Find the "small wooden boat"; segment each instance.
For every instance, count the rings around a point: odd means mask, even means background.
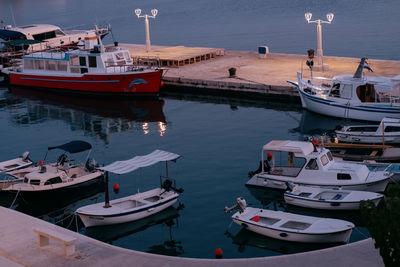
[[[274,211],[270,210],[247,207],[244,199],[238,198],[237,208],[239,209],[232,217],[234,222],[249,230],[268,237],[294,242],[313,243],[347,243],[354,227],[353,223],[347,221],[335,219],[314,217],[301,215],[279,211]],[[231,210],[235,207],[225,209],[226,212]]]
[[[335,189],[328,189],[297,185],[290,191],[285,191],[284,196],[285,202],[292,205],[316,209],[333,210],[360,210],[360,202],[370,200],[376,205],[384,198],[384,195],[378,193],[363,191],[359,191]]]
[[[329,149],[334,157],[348,161],[365,161],[388,162],[400,162],[400,148],[396,147],[392,147],[387,145],[378,145],[360,144],[338,143],[332,143],[328,142],[323,144],[324,147]]]
[[[379,144],[384,143],[396,144],[400,143],[400,119],[396,118],[390,118],[386,117],[382,119],[379,125],[350,125],[344,126],[337,130],[335,130],[337,138],[340,142],[355,143]]]
[[[149,154],[144,156],[137,156],[131,159],[124,161],[117,161],[100,169],[106,172],[106,186],[107,190],[105,196],[105,203],[98,203],[81,207],[76,212],[86,227],[116,224],[134,221],[150,216],[163,210],[174,204],[177,200],[179,195],[184,190],[173,187],[173,182],[169,179],[167,174],[165,178],[160,177],[160,188],[156,188],[148,191],[109,201],[108,192],[108,172],[112,172],[118,174],[123,174],[128,173],[142,167],[149,166],[162,161],[174,161],[180,157],[179,155],[161,150],[156,150]]]

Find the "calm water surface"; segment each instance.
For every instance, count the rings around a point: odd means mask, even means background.
[[[225,258],[265,256],[308,250],[320,247],[293,244],[267,239],[242,230],[238,225],[231,225],[230,215],[224,214],[223,207],[232,205],[238,196],[244,197],[250,205],[273,209],[285,209],[282,199],[282,193],[269,190],[249,190],[244,186],[248,171],[257,168],[261,146],[272,139],[287,139],[302,140],[305,135],[323,132],[333,128],[341,122],[302,111],[298,105],[287,105],[276,103],[260,103],[257,107],[227,99],[223,105],[220,99],[199,102],[191,100],[177,100],[166,97],[159,99],[140,101],[101,100],[91,101],[14,88],[10,91],[4,87],[0,91],[0,124],[2,128],[0,135],[1,161],[18,155],[27,150],[31,152],[31,158],[37,161],[43,158],[47,147],[76,139],[89,141],[93,146],[92,156],[102,165],[136,156],[149,153],[155,149],[162,149],[183,155],[177,162],[169,164],[169,173],[185,191],[179,201],[185,206],[178,209],[179,205],[147,220],[121,226],[87,230],[78,224],[79,230],[83,233],[118,246],[150,252],[189,257],[212,257],[216,247],[222,247]],[[80,206],[101,201],[105,198],[102,192],[95,187],[92,192],[57,200],[52,203],[45,203],[38,208],[20,202],[16,209],[49,221],[75,229],[71,214]],[[121,188],[118,195],[111,193],[111,198],[129,195],[139,190],[146,190],[158,185],[158,176],[164,172],[164,166],[160,164],[125,175],[111,175],[111,183],[119,183]],[[311,215],[345,218],[360,224],[359,214],[333,214],[319,213]],[[362,239],[368,234],[365,228],[360,227],[352,234],[351,241]],[[293,212],[310,213],[305,210],[288,209]],[[2,202],[4,206],[10,205],[11,199]],[[52,153],[54,159],[60,154]]]
[[[115,227],[106,227],[96,230],[86,230],[78,223],[79,232],[122,247],[163,254],[205,258],[214,256],[215,247],[223,248],[225,258],[254,257],[284,254],[314,249],[322,246],[299,245],[269,239],[250,233],[231,223],[230,215],[224,214],[223,207],[232,205],[238,196],[244,197],[253,206],[284,210],[281,193],[269,190],[249,190],[244,186],[249,171],[257,168],[261,146],[273,139],[286,139],[301,140],[307,135],[328,132],[344,121],[324,117],[301,110],[301,106],[282,103],[260,103],[253,105],[228,99],[214,99],[199,101],[190,98],[182,100],[166,97],[149,101],[132,100],[128,101],[80,99],[43,93],[35,93],[28,90],[0,88],[0,160],[5,160],[29,150],[33,160],[42,160],[47,147],[77,139],[89,141],[93,146],[92,155],[101,165],[162,149],[183,155],[177,162],[169,165],[169,173],[185,191],[180,199],[182,205],[178,210],[178,205],[146,220]],[[316,46],[315,25],[307,25],[303,14],[310,10],[319,19],[329,12],[336,13],[333,25],[323,25],[324,43],[324,54],[329,55],[391,59],[400,59],[399,47],[400,33],[399,1],[328,1],[246,1],[242,0],[198,1],[155,0],[151,1],[45,0],[30,1],[18,0],[10,1],[0,0],[0,18],[11,24],[50,23],[66,28],[91,28],[94,22],[102,26],[111,23],[115,39],[121,42],[144,43],[143,21],[132,15],[135,8],[146,10],[159,8],[159,16],[150,22],[152,44],[218,47],[240,50],[255,50],[258,45],[268,45],[273,52],[301,53]],[[101,201],[105,198],[100,187],[67,199],[59,199],[35,209],[21,202],[14,208],[66,227],[75,228],[76,223],[71,215],[79,206]],[[111,175],[111,183],[119,182],[121,189],[118,195],[111,193],[111,197],[119,197],[146,190],[158,185],[158,176],[165,171],[161,164],[126,175]],[[318,213],[290,208],[289,211],[326,217],[336,217],[350,220],[359,225],[351,236],[351,242],[365,238],[368,234],[357,213]],[[9,206],[13,199],[1,199],[3,206]],[[110,35],[106,41],[113,41]]]

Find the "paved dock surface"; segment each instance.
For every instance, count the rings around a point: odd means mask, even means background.
[[[326,267],[349,266],[377,267],[385,266],[378,252],[373,245],[373,241],[369,239],[355,243],[311,252],[261,258],[239,259],[202,259],[171,257],[140,252],[116,247],[79,234],[16,211],[0,207],[0,266],[8,266],[13,267],[24,266],[41,267],[45,266],[60,267],[70,266],[79,267],[85,267],[94,266],[98,267],[123,266],[149,267],[192,266],[206,267],[218,266],[237,267],[241,266],[264,267],[286,267],[322,266]],[[37,234],[33,230],[38,227],[43,229],[47,228],[76,238],[76,249],[75,254],[65,257],[59,243],[50,241],[50,246],[39,247]]]
[[[224,56],[220,56],[207,60],[196,62],[177,68],[169,68],[164,77],[164,81],[166,85],[186,87],[184,90],[189,90],[200,94],[206,90],[211,90],[224,92],[266,95],[271,96],[289,96],[297,98],[298,94],[294,86],[290,85],[286,80],[297,81],[296,73],[302,70],[302,65],[306,78],[310,73],[305,63],[308,58],[306,54],[302,55],[273,53],[267,54],[265,59],[260,57],[257,52],[233,51],[227,50]],[[314,76],[332,77],[337,75],[346,74],[353,74],[357,68],[360,58],[351,58],[324,56],[324,64],[328,64],[330,71],[322,72],[314,72]],[[171,57],[188,54],[188,50],[193,51],[186,47],[173,47],[173,49],[164,49],[167,47],[153,46],[154,51],[144,52],[144,46],[138,45],[121,44],[121,46],[131,47],[131,54],[133,57],[146,55],[151,56],[161,56],[168,57],[170,52]],[[369,66],[375,71],[372,74],[365,69],[364,74],[375,76],[383,76],[392,77],[400,74],[400,61],[371,59],[368,59]],[[230,68],[236,68],[236,77],[230,77],[229,72]]]

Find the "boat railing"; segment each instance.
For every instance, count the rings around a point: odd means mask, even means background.
[[[123,64],[119,65],[111,64],[110,65],[106,65],[106,72],[109,73],[119,73],[128,72],[143,71],[147,69],[152,69],[153,67],[154,66],[146,65],[141,65]]]

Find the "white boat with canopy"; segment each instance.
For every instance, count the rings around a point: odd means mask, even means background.
[[[360,201],[372,201],[376,207],[385,196],[382,194],[372,192],[362,191],[335,189],[329,189],[314,187],[296,185],[290,192],[289,190],[284,193],[284,199],[287,204],[309,208],[327,210],[360,210]]]
[[[303,73],[299,72],[297,74],[298,82],[287,81],[291,84],[297,87],[301,100],[303,108],[325,115],[330,116],[348,119],[354,119],[368,121],[380,121],[385,117],[400,118],[400,75],[392,77],[363,76],[362,72],[364,68],[370,68],[366,63],[366,58],[362,58],[354,75],[349,74],[337,76],[331,79],[320,77],[312,77],[308,79],[303,78]]]
[[[49,147],[44,160],[39,162],[38,166],[34,166],[12,171],[7,173],[18,178],[22,178],[24,182],[11,185],[2,190],[17,194],[28,201],[34,201],[41,198],[48,199],[64,193],[68,194],[70,191],[97,183],[101,181],[103,177],[103,171],[95,170],[96,164],[93,160],[89,159],[90,152],[92,147],[88,142],[76,140],[59,146]],[[84,164],[76,164],[73,159],[69,159],[66,152],[73,154],[86,151],[89,151]],[[56,149],[64,151],[59,157],[57,162],[45,163],[48,152]]]
[[[372,171],[364,164],[341,161],[335,161],[329,150],[323,147],[318,147],[311,142],[283,140],[274,140],[263,146],[261,154],[261,161],[264,162],[265,155],[272,155],[272,162],[271,167],[268,171],[262,163],[262,171],[254,175],[249,179],[246,185],[250,186],[267,187],[287,190],[287,182],[291,182],[295,184],[328,188],[340,187],[347,190],[354,190],[378,192],[383,192],[388,184],[391,173],[386,171]]]
[[[229,212],[237,208],[239,210],[232,216],[232,220],[246,229],[268,237],[294,242],[311,243],[347,243],[354,227],[353,223],[344,220],[307,216],[284,212],[247,207],[246,201],[242,198],[237,198],[237,204],[231,208],[226,207],[224,212]]]
[[[378,126],[377,124],[374,125],[346,125],[335,131],[337,137],[340,142],[355,143],[363,143],[372,144],[387,143],[396,144],[400,143],[400,119],[396,118],[392,118],[384,117]]]
[[[117,161],[99,169],[106,172],[106,183],[105,202],[84,206],[76,210],[76,213],[80,218],[86,227],[124,223],[141,219],[159,212],[174,204],[177,200],[179,195],[184,190],[175,188],[175,183],[168,176],[168,161],[176,161],[181,155],[161,150],[156,150],[149,154],[142,156],[137,156],[125,161]],[[125,174],[133,171],[139,168],[150,166],[160,162],[166,162],[166,177],[160,176],[160,187],[144,192],[109,201],[108,184],[108,173]]]

